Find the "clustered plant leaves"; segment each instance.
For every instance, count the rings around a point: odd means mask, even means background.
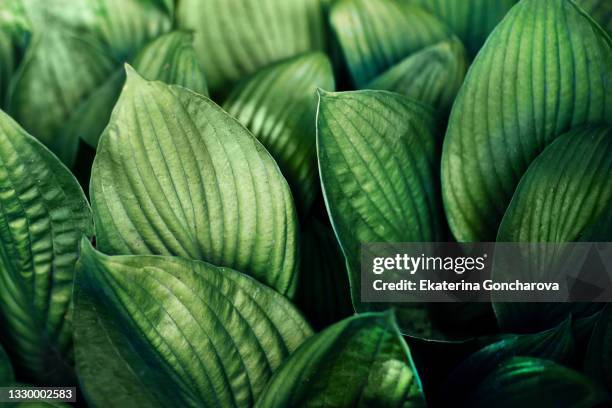
[[[489,304],[373,304],[360,301],[360,245],[369,242],[487,241],[530,242],[612,241],[612,1],[603,0],[1,0],[0,5],[0,357],[0,385],[79,386],[79,407],[256,407],[331,406],[594,407],[612,405],[612,306],[603,304],[528,304],[496,302]]]

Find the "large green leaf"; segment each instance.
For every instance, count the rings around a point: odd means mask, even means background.
[[[445,141],[442,162],[442,179],[444,203],[451,229],[459,241],[492,241],[512,195],[521,177],[531,162],[550,142],[573,127],[585,123],[612,122],[612,60],[611,43],[604,33],[569,0],[524,0],[514,7],[494,31],[471,67],[453,108]]]
[[[75,108],[113,72],[115,64],[113,60],[85,39],[60,29],[50,29],[42,33],[35,34],[11,87],[8,109],[12,116],[29,132],[50,148],[67,164],[72,164],[78,145],[78,138],[59,135],[60,130],[69,119]]]
[[[296,298],[296,303],[316,329],[325,327],[353,314],[348,278],[345,261],[331,228],[323,224],[313,217],[305,221],[301,236],[301,257],[300,276]]]
[[[563,363],[569,362],[573,356],[574,350],[574,341],[572,331],[572,319],[568,319],[555,328],[537,334],[513,335],[507,336],[501,340],[488,345],[471,355],[453,370],[447,381],[446,387],[442,393],[442,398],[449,403],[456,402],[466,395],[488,375],[507,359],[517,356],[536,357]]]
[[[583,8],[588,14],[596,20],[609,35],[612,35],[612,3],[608,0],[574,0],[577,4]]]
[[[93,168],[90,190],[95,217],[97,243],[103,252],[114,254],[148,254],[173,255],[202,260],[243,271],[285,294],[293,294],[297,281],[297,221],[290,190],[277,165],[262,145],[240,124],[207,98],[181,87],[146,81],[128,66],[128,79],[109,124],[101,139]]]
[[[601,229],[602,220],[612,220],[612,190],[609,183],[612,178],[612,127],[588,127],[574,130],[558,138],[535,159],[521,180],[501,224],[497,238],[501,242],[543,242],[560,243],[581,240],[612,241],[612,229]],[[500,326],[507,330],[526,331],[551,327],[565,319],[570,311],[575,316],[586,316],[601,308],[600,304],[578,304],[558,303],[548,304],[526,303],[493,303]],[[534,253],[533,258],[543,265],[554,262],[562,247]],[[493,278],[505,274],[502,266],[494,263]],[[548,276],[533,276],[531,281],[550,281]],[[547,268],[533,268],[532,273],[546,273]],[[594,227],[599,238],[593,240],[589,232]]]
[[[398,330],[393,313],[372,313],[346,319],[333,325],[305,342],[274,375],[255,406],[260,408],[309,406],[326,407],[377,406],[386,407],[420,407],[425,405],[419,378],[412,361],[409,350]]]
[[[492,407],[501,408],[532,407],[550,408],[557,407],[590,408],[601,406],[607,406],[612,401],[604,391],[582,374],[548,360],[526,357],[514,357],[503,364],[488,376],[472,393],[471,398],[465,406],[476,408],[488,408]]]
[[[217,94],[226,92],[229,84],[271,63],[309,51],[315,51],[324,49],[324,31],[323,12],[320,0],[284,0],[280,2],[273,0],[180,0],[175,14],[178,27],[195,31],[196,48],[203,66],[212,92]]]
[[[318,191],[318,183],[316,157],[315,115],[317,102],[316,89],[320,88],[330,91],[334,91],[334,80],[331,65],[327,57],[319,52],[297,57],[264,69],[238,84],[224,103],[223,107],[254,134],[270,152],[277,161],[281,170],[288,180],[301,213],[307,213]]]
[[[609,391],[612,390],[612,305],[608,304],[603,310],[598,319],[589,342],[585,360],[585,372],[605,385]]]
[[[358,88],[362,88],[379,75],[413,53],[447,38],[449,34],[448,28],[436,18],[419,7],[404,1],[388,0],[339,0],[334,3],[331,10],[330,19],[332,30],[341,47],[350,74],[354,83]]]
[[[360,302],[360,245],[369,242],[426,242],[439,240],[442,236],[441,215],[438,181],[438,158],[439,146],[435,121],[431,110],[417,102],[397,94],[381,91],[359,91],[340,93],[320,93],[317,140],[319,165],[325,201],[335,232],[348,263],[353,303],[357,311],[365,311],[377,306]],[[403,306],[405,310],[397,311],[401,328],[414,332],[416,326],[428,320],[413,315],[421,312],[413,307]]]
[[[400,62],[369,83],[365,88],[393,91],[418,100],[443,112],[448,113],[463,81],[468,65],[464,47],[455,37],[424,48],[416,52]]]
[[[502,19],[508,11],[518,0],[411,0],[442,20],[451,28],[464,43],[468,52],[471,57],[475,56],[485,42],[489,34]]]
[[[23,130],[7,115],[0,111],[0,183],[2,187],[0,198],[0,264],[0,336],[4,338],[17,366],[27,377],[42,381],[46,384],[70,379],[61,377],[66,372],[71,348],[71,325],[70,318],[72,283],[79,239],[84,234],[91,235],[92,229],[89,206],[83,193],[76,180],[51,152]]]
[[[84,239],[79,272],[79,294],[76,317],[76,344],[77,368],[90,401],[97,406],[134,406],[133,394],[139,403],[156,398],[152,406],[251,407],[273,373],[298,346],[311,335],[311,330],[293,306],[282,296],[247,276],[230,269],[221,268],[199,261],[157,256],[106,256],[96,251]]]
[[[144,78],[183,86],[203,95],[208,95],[205,77],[196,57],[192,42],[192,35],[182,32],[171,32],[157,38],[142,49],[136,56],[134,60],[134,67]],[[62,131],[69,141],[79,137],[92,147],[96,148],[100,137],[109,121],[111,114],[125,81],[125,69],[120,67],[80,105]]]

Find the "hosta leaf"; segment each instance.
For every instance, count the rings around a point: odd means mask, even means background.
[[[144,47],[137,55],[134,62],[134,68],[145,78],[151,80],[157,80],[170,84],[181,85],[204,95],[208,94],[206,83],[203,72],[197,61],[192,42],[192,35],[181,32],[171,32],[161,36]],[[92,147],[96,148],[100,137],[107,124],[125,81],[125,71],[122,66],[114,72],[88,99],[79,106],[63,130],[64,134],[71,135],[64,137],[69,140],[79,137]]]
[[[612,4],[607,0],[574,0],[577,4],[585,10],[590,16],[594,18],[609,35],[612,35]]]
[[[96,375],[88,374],[89,384],[85,384],[86,393],[95,401],[110,401],[127,396],[119,395],[119,387],[100,387],[113,382],[115,367],[134,367],[131,361],[138,360],[140,368],[145,361],[150,366],[157,366],[157,373],[133,370],[128,386],[132,388],[137,377],[158,375],[168,378],[171,384],[160,383],[160,389],[145,389],[154,395],[168,389],[177,394],[180,399],[169,406],[242,407],[251,406],[277,367],[311,334],[311,330],[291,304],[282,296],[247,276],[226,268],[219,268],[203,262],[177,258],[153,256],[125,256],[109,257],[94,250],[88,242],[84,240],[81,259],[82,288],[89,297],[90,307],[84,311],[92,318],[100,307],[104,312],[94,330],[101,331],[106,327],[112,330],[104,344],[87,342],[88,322],[80,322],[77,326],[77,365],[77,369],[99,367]],[[105,320],[114,315],[120,333]],[[110,359],[103,351],[111,348],[117,350]],[[123,335],[120,342],[116,342],[117,334]],[[131,344],[131,349],[123,346],[126,341]]]
[[[502,217],[519,180],[532,160],[553,140],[573,127],[581,124],[612,121],[612,93],[610,88],[612,71],[612,55],[609,42],[602,31],[597,27],[569,0],[524,0],[514,7],[494,31],[471,67],[453,108],[445,141],[442,162],[442,182],[446,213],[453,233],[459,241],[493,241]]]
[[[324,49],[324,29],[323,14],[320,0],[284,0],[282,4],[274,0],[181,0],[177,5],[176,18],[178,27],[195,31],[195,42],[197,51],[205,71],[212,93],[223,93],[229,84],[271,63],[309,51],[315,51]]]
[[[593,226],[601,227],[601,220],[612,218],[610,179],[612,178],[612,127],[588,127],[574,130],[558,138],[535,159],[521,180],[501,224],[497,239],[501,242],[568,242],[580,240],[591,241],[588,232]],[[575,316],[587,316],[600,308],[601,304],[579,304],[557,303],[548,304],[526,303],[495,303],[494,307],[500,326],[507,330],[518,331],[536,330],[550,327],[565,319],[570,311]],[[554,262],[556,250],[545,254],[533,254],[544,262]],[[606,241],[612,240],[612,228],[597,232],[602,235],[597,240]],[[535,276],[532,281],[548,281],[547,276]],[[493,279],[501,273],[494,264]]]
[[[612,307],[609,303],[603,310],[596,323],[587,350],[585,361],[585,372],[589,375],[601,382],[606,386],[608,390],[612,390]]]
[[[193,44],[193,34],[175,31],[162,36],[153,41],[138,53],[133,65],[139,74],[148,80],[158,80],[168,84],[174,84],[183,86],[203,95],[207,95],[208,91],[203,71],[198,61]]]
[[[300,278],[296,298],[296,303],[305,314],[315,328],[323,328],[353,314],[348,278],[345,261],[331,228],[324,225],[315,218],[311,218],[305,222],[301,235],[301,255]]]
[[[302,213],[307,213],[318,191],[316,155],[315,117],[317,103],[316,88],[334,91],[334,80],[331,65],[327,57],[319,52],[294,58],[262,70],[237,85],[223,105],[226,110],[251,131],[266,147],[279,164],[291,187],[297,204]]]
[[[0,344],[0,386],[5,386],[14,381],[14,375],[11,363],[8,356]]]
[[[368,84],[365,88],[393,91],[418,100],[443,112],[449,112],[453,102],[462,83],[467,69],[468,62],[463,46],[457,39],[453,38],[424,48],[401,61]]]
[[[79,239],[84,234],[90,235],[92,231],[89,207],[83,192],[75,179],[56,157],[6,115],[0,112],[0,184],[2,188],[0,196],[0,281],[0,333],[17,366],[25,375],[49,384],[59,379],[66,382],[69,378],[60,378],[66,368],[66,358],[71,348],[71,329],[70,316],[72,283]]]
[[[347,319],[333,325],[305,342],[274,375],[255,407],[278,407],[313,406],[338,407],[361,406],[406,407],[420,407],[425,405],[420,382],[412,361],[409,350],[398,330],[392,313],[371,313]]]
[[[574,350],[574,341],[572,333],[572,319],[568,319],[555,328],[537,334],[512,335],[489,345],[472,354],[455,369],[448,378],[446,389],[442,393],[448,403],[457,402],[459,398],[472,390],[481,381],[507,359],[517,356],[536,357],[563,363],[568,362],[572,357]]]
[[[350,74],[355,85],[360,89],[388,69],[413,53],[449,37],[449,31],[439,20],[419,7],[405,2],[393,0],[341,0],[334,3],[331,10],[330,19],[332,29],[341,47]]]
[[[146,81],[128,66],[128,79],[109,124],[101,139],[93,168],[90,191],[95,215],[97,243],[103,252],[115,254],[148,254],[173,255],[202,260],[243,271],[285,294],[291,294],[295,289],[297,274],[296,215],[289,187],[273,159],[258,141],[243,127],[209,99],[184,88]]]
[[[477,408],[492,407],[509,408],[537,406],[542,407],[557,407],[590,408],[598,406],[606,406],[610,401],[609,396],[583,374],[547,360],[525,357],[514,357],[503,364],[493,372],[473,391],[470,401],[466,406]]]
[[[438,146],[436,126],[431,110],[417,102],[397,94],[381,91],[358,91],[342,93],[321,93],[318,114],[318,132],[317,136],[319,165],[326,204],[335,232],[348,263],[353,303],[358,311],[368,310],[371,306],[360,302],[360,245],[369,242],[426,242],[439,240],[442,233],[438,184]],[[404,316],[403,311],[398,311],[401,328],[409,330],[417,321],[414,315]]]
[[[508,11],[518,0],[410,0],[412,1],[439,18],[444,22],[455,32],[465,45],[471,58],[475,56],[485,42],[489,34],[493,29],[502,19]]]
[[[9,103],[9,112],[27,131],[39,139],[53,151],[67,164],[72,164],[78,145],[78,139],[63,137],[57,134],[80,102],[113,72],[115,62],[86,40],[56,28],[34,36],[31,44],[28,48],[19,71],[11,88]]]

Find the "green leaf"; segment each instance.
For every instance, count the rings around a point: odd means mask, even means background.
[[[374,309],[377,305],[360,302],[360,247],[363,242],[427,242],[440,240],[442,235],[440,199],[438,185],[438,145],[436,124],[431,110],[417,102],[397,94],[381,91],[358,91],[341,93],[321,93],[318,114],[318,155],[323,191],[327,207],[335,232],[348,263],[353,303],[358,312]],[[404,304],[398,312],[400,327],[412,333],[425,320],[417,316],[427,311]]]
[[[274,0],[181,0],[178,4],[176,14],[176,23],[179,28],[195,31],[195,45],[212,93],[217,94],[225,92],[228,85],[261,68],[274,62],[309,51],[323,50],[325,46],[323,12],[320,0],[283,0],[282,5]]]
[[[323,53],[313,53],[297,57],[261,70],[238,84],[223,105],[226,110],[253,133],[269,151],[279,164],[291,187],[297,204],[302,214],[307,213],[318,191],[318,183],[316,157],[316,139],[315,118],[317,102],[316,92],[317,88],[333,91],[335,87],[331,64]]]
[[[469,55],[473,58],[477,53],[485,42],[490,33],[494,28],[517,1],[516,0],[411,0],[436,16],[449,26],[462,41],[465,45]]]
[[[65,164],[72,165],[78,144],[78,138],[70,134],[60,134],[60,130],[69,119],[75,108],[113,72],[115,62],[86,40],[59,29],[52,29],[33,36],[32,43],[28,48],[23,61],[11,87],[8,108],[10,114],[29,132],[51,149]]]
[[[611,45],[604,33],[569,0],[524,0],[513,8],[491,35],[470,69],[453,108],[444,144],[442,163],[442,185],[445,208],[451,229],[458,241],[492,241],[519,180],[535,157],[553,140],[573,127],[587,123],[612,122],[612,70]]]
[[[0,386],[6,386],[14,381],[14,375],[12,366],[9,358],[5,351],[0,344]]]
[[[606,386],[608,390],[612,390],[612,307],[609,303],[603,310],[596,324],[588,346],[585,361],[585,373],[599,381]]]
[[[455,37],[424,48],[401,61],[368,84],[365,88],[393,91],[418,100],[443,112],[448,113],[463,81],[468,65],[464,47]]]
[[[583,8],[594,20],[598,22],[601,26],[608,34],[612,36],[612,4],[607,0],[574,0],[576,4]]]
[[[316,329],[323,328],[353,314],[348,278],[345,261],[332,230],[314,218],[310,218],[305,222],[301,235],[301,253],[300,279],[296,296],[296,303]]]
[[[145,78],[183,86],[203,95],[208,95],[204,74],[197,61],[192,42],[192,35],[181,32],[170,32],[151,42],[138,53],[134,62],[134,68]],[[62,131],[68,141],[79,137],[92,147],[96,149],[100,137],[109,121],[111,114],[125,81],[125,71],[123,67],[118,69],[80,105]]]
[[[543,358],[561,363],[566,363],[572,358],[574,351],[574,341],[572,331],[572,321],[570,317],[564,322],[552,329],[535,334],[517,335],[512,335],[489,345],[472,354],[453,371],[447,381],[447,385],[442,394],[448,403],[457,402],[460,397],[466,394],[502,363],[510,358],[518,356]]]
[[[439,20],[419,7],[405,2],[393,0],[341,0],[334,3],[331,10],[330,21],[333,32],[340,45],[353,82],[358,88],[362,88],[375,78],[405,58],[427,46],[435,44],[449,37],[450,31]]]
[[[149,80],[157,80],[169,84],[181,85],[203,95],[209,95],[203,71],[198,61],[193,44],[193,34],[179,31],[175,31],[164,35],[151,42],[138,53],[133,65],[139,74]]]
[[[610,179],[612,179],[612,127],[587,127],[574,130],[558,138],[543,151],[533,162],[521,180],[501,224],[497,238],[501,242],[555,242],[560,243],[582,240],[591,241],[588,231],[601,225],[601,220],[612,218]],[[536,303],[497,303],[493,295],[494,307],[499,324],[504,330],[519,331],[537,330],[550,327],[564,320],[570,312],[577,317],[588,316],[602,307],[596,303],[577,304],[563,303],[540,304]],[[558,251],[554,247],[545,254],[533,254],[543,266],[555,261]],[[530,277],[535,281],[549,281],[546,275],[548,268],[533,268],[532,274],[538,273],[543,275]],[[494,262],[492,280],[506,273],[503,265]],[[597,240],[606,241],[612,240],[612,229],[597,232],[602,235]]]
[[[83,234],[92,235],[92,228],[89,206],[82,190],[73,176],[50,151],[29,135],[4,113],[0,112],[0,184],[2,188],[0,196],[0,260],[0,317],[2,329],[0,333],[18,368],[28,377],[49,384],[70,379],[61,376],[67,371],[71,349],[71,293],[79,239]]]
[[[158,256],[122,256],[110,257],[96,251],[84,240],[78,281],[87,297],[85,306],[79,301],[76,318],[81,319],[76,326],[77,365],[79,373],[84,373],[84,388],[94,405],[115,406],[116,401],[127,401],[131,390],[149,393],[149,398],[169,390],[175,394],[159,400],[156,406],[172,406],[241,407],[252,406],[273,373],[298,346],[311,335],[311,330],[296,310],[284,297],[247,276],[226,268],[219,268],[200,261]],[[90,342],[90,327],[96,333],[110,333],[96,342]],[[170,381],[156,384],[145,381],[155,377],[164,377]],[[144,364],[156,367],[156,371],[138,370]],[[144,377],[141,387],[154,387],[137,390],[136,381]],[[123,378],[127,378],[126,389],[121,388]],[[117,378],[115,373],[130,370]]]
[[[10,80],[17,66],[17,61],[15,53],[15,49],[11,35],[7,31],[0,28],[0,107],[3,107]]]
[[[249,274],[283,294],[292,295],[297,282],[297,221],[290,190],[277,165],[265,149],[247,130],[209,99],[181,87],[146,81],[128,66],[128,79],[109,124],[101,139],[93,166],[90,191],[95,217],[97,243],[103,252],[113,254],[146,254],[173,255],[208,261],[216,265],[231,267]]]
[[[537,406],[542,407],[557,407],[590,408],[598,406],[607,406],[610,402],[609,396],[585,376],[580,373],[550,361],[536,358],[522,357],[514,357],[504,363],[487,377],[472,393],[471,398],[466,406],[475,408],[486,407],[512,408]]]
[[[392,312],[387,313],[371,313],[346,319],[333,325],[305,342],[285,363],[273,376],[256,405],[258,408],[308,406],[344,407],[355,406],[418,407],[424,406],[424,399],[419,378],[412,362],[409,350],[399,332]]]

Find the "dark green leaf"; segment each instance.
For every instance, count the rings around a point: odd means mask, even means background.
[[[17,63],[15,53],[15,49],[11,35],[7,31],[0,28],[0,108],[4,106],[5,99],[10,80],[16,68]]]
[[[354,306],[357,311],[366,311],[377,306],[360,302],[360,245],[369,242],[425,242],[439,240],[442,235],[440,202],[438,186],[438,146],[435,121],[431,110],[417,102],[397,94],[381,91],[359,91],[342,93],[321,93],[318,114],[318,157],[325,200],[335,232],[348,264]],[[398,314],[401,327],[411,333],[430,330],[416,326],[429,322],[424,316],[428,308],[403,305]]]
[[[226,268],[219,268],[200,261],[158,256],[107,256],[95,251],[85,239],[82,246],[79,282],[87,297],[79,297],[76,342],[77,367],[88,395],[95,405],[110,406],[129,400],[132,405],[130,392],[138,392],[138,402],[144,401],[146,392],[149,399],[162,394],[165,398],[158,399],[154,406],[250,407],[264,388],[272,374],[288,356],[311,335],[311,330],[293,306],[282,296],[247,276]],[[168,382],[152,383],[151,378],[166,378]],[[90,341],[94,332],[101,334],[99,341]],[[140,390],[136,382],[143,378]],[[154,366],[154,371],[143,369]],[[169,390],[175,395],[163,394]]]
[[[499,365],[509,358],[520,356],[541,358],[563,363],[569,362],[574,351],[574,341],[572,333],[572,320],[568,318],[567,320],[555,328],[537,334],[517,335],[512,335],[485,347],[470,356],[453,371],[449,377],[446,388],[442,393],[443,397],[449,402],[456,401],[471,390]]]
[[[558,138],[535,159],[521,180],[501,224],[497,239],[501,242],[569,242],[583,239],[590,242],[588,230],[594,226],[601,226],[600,220],[612,218],[612,190],[609,183],[612,178],[612,127],[588,127],[576,129]],[[599,304],[580,304],[558,303],[545,304],[531,303],[496,303],[493,297],[496,316],[502,328],[514,331],[529,331],[551,327],[567,318],[570,310],[575,317],[587,317],[602,306]],[[558,251],[554,248],[532,256],[544,267],[534,267],[530,273],[540,275],[529,278],[535,281],[551,281],[545,266],[556,261]],[[505,266],[495,261],[492,278],[506,275]],[[598,232],[602,241],[612,240],[612,229]]]
[[[518,0],[411,0],[442,20],[455,32],[465,45],[471,58],[475,56],[485,42],[489,34],[502,19],[508,11]]]
[[[412,361],[409,350],[398,330],[393,314],[389,313],[371,313],[347,319],[333,325],[305,342],[274,375],[255,406],[260,408],[305,406],[330,407],[374,406],[381,407],[421,407],[425,405],[420,382]]]
[[[315,118],[317,102],[316,88],[334,91],[334,80],[330,62],[324,54],[316,53],[297,57],[262,70],[237,85],[223,105],[226,110],[251,131],[264,145],[278,162],[292,189],[296,202],[301,213],[307,213],[318,191],[318,184],[316,154]]]
[[[448,113],[463,81],[468,65],[467,58],[463,46],[455,37],[425,48],[411,55],[388,70],[365,87],[369,89],[379,89],[393,91],[418,100],[443,112]]]
[[[300,277],[296,298],[296,303],[316,329],[325,327],[353,314],[348,277],[345,261],[332,230],[314,218],[310,218],[305,222],[301,235],[301,256]]]
[[[2,346],[0,344],[0,386],[6,386],[14,381],[14,375],[11,363],[9,358]]]
[[[101,139],[93,168],[90,190],[95,217],[97,243],[104,252],[114,254],[148,254],[173,255],[202,260],[243,271],[285,294],[293,294],[297,281],[297,221],[290,190],[277,165],[262,145],[240,124],[207,98],[180,87],[145,81],[128,66],[128,79],[109,124]]]
[[[612,35],[612,3],[608,0],[574,0],[577,4],[585,10],[595,21],[599,23],[604,30],[609,34],[607,35]]]
[[[609,397],[604,391],[582,374],[550,361],[536,358],[524,357],[514,357],[505,362],[493,372],[473,391],[470,399],[466,406],[474,408],[507,408],[525,407],[552,408],[564,407],[571,408],[591,408],[599,406],[606,406],[611,402]]]
[[[71,292],[79,239],[84,234],[91,235],[92,231],[89,206],[83,193],[76,180],[52,153],[24,131],[7,115],[0,111],[0,183],[2,187],[0,197],[0,253],[0,334],[4,339],[17,367],[28,377],[50,384],[59,380],[66,381],[70,378],[61,378],[67,369],[71,346]]]
[[[341,47],[350,74],[354,83],[358,88],[362,88],[375,78],[405,58],[427,46],[435,44],[449,37],[450,33],[447,27],[436,18],[419,7],[404,1],[388,0],[341,0],[334,3],[331,10],[330,19],[332,29]]]
[[[604,33],[569,0],[523,0],[513,8],[491,35],[470,69],[453,108],[445,141],[442,162],[442,186],[448,220],[455,237],[460,241],[492,241],[519,180],[535,157],[557,137],[578,125],[587,123],[612,122],[612,58],[611,45]]]
[[[585,362],[585,372],[590,376],[598,380],[606,386],[608,390],[612,390],[612,305],[608,304],[601,313],[593,331],[587,350]]]
[[[78,145],[78,136],[68,133],[60,134],[60,130],[70,118],[75,108],[113,72],[116,63],[89,42],[72,34],[55,28],[34,36],[12,85],[9,97],[9,112],[24,128],[55,152],[64,163],[72,164]]]
[[[177,6],[176,17],[178,27],[195,31],[195,45],[212,92],[216,94],[225,92],[228,85],[257,70],[271,63],[306,52],[322,50],[324,46],[324,29],[323,14],[320,0],[283,0],[282,4],[274,0],[181,0]]]

